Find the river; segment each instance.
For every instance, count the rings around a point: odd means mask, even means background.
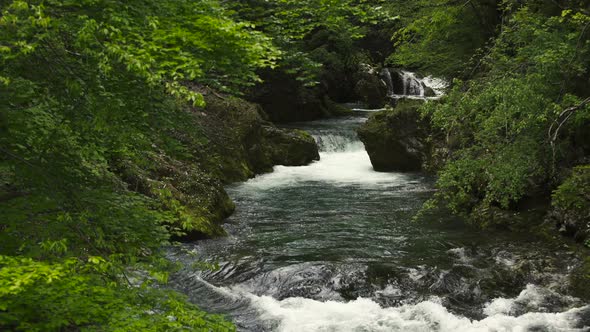
[[[416,222],[411,219],[433,192],[433,179],[422,174],[382,173],[374,172],[363,146],[356,136],[355,129],[366,119],[369,112],[357,112],[349,117],[311,122],[299,125],[315,137],[320,147],[321,160],[305,167],[275,167],[275,172],[226,188],[238,207],[236,213],[226,221],[229,237],[186,244],[170,250],[170,258],[186,266],[172,278],[172,285],[189,296],[191,300],[206,311],[224,314],[235,323],[239,331],[586,331],[590,325],[590,306],[568,293],[567,273],[580,261],[566,248],[547,243],[527,235],[474,229],[448,216],[430,215],[427,221]],[[199,260],[218,266],[216,270],[205,270]]]

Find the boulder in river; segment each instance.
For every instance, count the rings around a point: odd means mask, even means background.
[[[247,159],[250,166],[256,173],[271,172],[274,165],[293,166],[301,166],[306,165],[320,158],[317,144],[310,134],[302,130],[278,128],[270,124],[261,125],[256,134],[253,138],[246,142]]]
[[[428,122],[420,118],[416,110],[423,101],[413,100],[403,100],[396,108],[378,112],[371,116],[364,125],[358,129],[358,134],[368,153],[375,171],[418,171],[422,169],[423,162],[430,156],[430,145],[428,141]]]

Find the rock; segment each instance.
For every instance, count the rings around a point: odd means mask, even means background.
[[[292,129],[280,129],[273,126],[263,126],[264,136],[270,147],[271,161],[274,165],[295,166],[301,166],[320,159],[318,147],[313,137],[308,133],[302,130]]]
[[[423,83],[422,82],[424,89],[424,96],[427,97],[436,97],[437,95],[435,91],[431,88],[427,86]]]
[[[401,95],[405,95],[404,86],[406,82],[405,83],[405,78],[402,72],[398,70],[394,70],[388,69],[391,76],[391,78],[393,86],[393,90],[394,94]]]
[[[365,124],[358,129],[358,134],[368,153],[372,164],[376,171],[399,171],[404,172],[421,170],[423,162],[428,158],[430,147],[428,140],[427,122],[421,119],[416,110],[422,102],[421,101],[407,100],[400,103],[395,109],[378,112],[369,118]]]
[[[279,71],[268,71],[261,74],[264,82],[249,94],[249,99],[261,105],[268,116],[269,120],[276,123],[282,123],[308,121],[327,117],[332,115],[330,106],[325,103],[327,94],[326,90],[323,86],[306,87],[293,76]]]
[[[376,75],[367,75],[361,79],[357,82],[354,90],[357,97],[370,108],[379,108],[383,107],[386,103],[387,91],[388,93],[387,85]]]
[[[212,152],[216,157],[212,159],[221,165],[220,176],[226,183],[245,180],[257,174],[271,172],[274,165],[301,166],[319,159],[318,148],[313,138],[304,131],[278,128],[261,117],[262,110],[258,105],[247,102],[241,99],[228,97],[224,99],[210,97],[206,98],[207,106],[207,112],[215,118],[217,122],[224,124],[225,128],[214,127],[209,136],[224,134],[214,141],[215,147]],[[214,170],[216,165],[210,165]]]
[[[112,160],[113,170],[118,175],[124,188],[152,198],[155,207],[167,212],[167,227],[175,240],[189,241],[226,235],[221,223],[233,212],[235,206],[224,189],[224,184],[246,180],[257,174],[272,171],[272,167],[278,164],[292,166],[304,165],[319,159],[318,148],[313,138],[304,131],[278,128],[263,118],[264,113],[258,105],[230,96],[224,96],[209,90],[196,90],[204,95],[206,103],[205,109],[188,109],[179,115],[167,134],[167,141],[156,141],[152,143],[153,152],[146,152],[140,161],[126,159]]]
[[[152,198],[156,208],[169,211],[168,229],[173,238],[190,241],[209,237],[222,236],[226,234],[220,223],[234,212],[235,206],[225,191],[221,181],[191,162],[178,160],[161,152],[149,156],[152,167],[141,167],[130,160],[119,160],[116,164],[116,170],[120,177],[126,184],[128,189]]]

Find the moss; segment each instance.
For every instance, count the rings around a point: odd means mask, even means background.
[[[151,143],[152,150],[141,151],[133,160],[128,157],[112,160],[113,169],[119,176],[125,188],[145,195],[153,199],[155,209],[163,210],[168,220],[167,227],[174,238],[190,240],[226,235],[221,223],[234,212],[235,206],[223,188],[224,184],[246,180],[259,173],[270,172],[275,164],[292,165],[304,165],[319,157],[314,139],[304,131],[280,129],[264,120],[259,106],[234,97],[219,95],[211,91],[203,91],[208,106],[204,109],[190,109],[174,118],[169,118],[170,123],[165,132],[154,132]]]
[[[572,291],[572,295],[581,298],[586,301],[590,301],[590,257],[586,253],[586,257],[583,263],[571,274],[570,279]]]
[[[557,226],[563,234],[571,236],[578,241],[586,244],[590,246],[588,242],[590,239],[590,165],[582,165],[573,169],[570,176],[555,190],[552,196],[552,202],[553,210],[549,217]]]
[[[421,118],[417,110],[423,102],[414,100],[400,101],[396,108],[374,113],[358,131],[359,136],[365,145],[375,171],[416,171],[421,170],[430,153],[430,145],[428,139],[428,123]]]
[[[324,96],[324,97],[323,101],[326,109],[331,116],[345,116],[350,115],[354,112],[351,109],[339,104],[335,102],[327,96]]]

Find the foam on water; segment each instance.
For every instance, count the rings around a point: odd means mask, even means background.
[[[428,87],[429,87],[434,90],[437,96],[441,96],[444,94],[444,90],[449,87],[449,83],[443,79],[434,77],[432,76],[427,76],[422,79],[422,82]]]
[[[249,294],[252,304],[260,311],[262,320],[273,320],[278,322],[277,331],[286,332],[306,331],[310,332],[331,331],[351,332],[364,331],[433,331],[448,332],[464,331],[468,332],[501,331],[528,331],[532,330],[547,331],[588,331],[587,327],[578,327],[579,316],[589,307],[571,309],[562,313],[549,313],[531,312],[516,317],[501,313],[496,313],[478,321],[455,315],[442,306],[436,298],[413,305],[406,305],[399,307],[383,308],[377,303],[369,299],[360,298],[347,303],[332,301],[323,302],[302,298],[290,298],[280,301],[268,296],[258,296]]]
[[[577,299],[570,296],[566,296],[560,295],[548,289],[531,284],[530,284],[515,298],[510,299],[500,298],[495,299],[484,307],[483,311],[487,316],[499,315],[506,315],[510,314],[513,315],[522,311],[546,311],[546,304],[557,301],[564,303],[575,303]]]
[[[339,122],[341,127],[333,127],[333,120],[323,121],[316,121],[317,128],[312,127],[308,129],[318,144],[320,151],[320,160],[307,166],[295,167],[276,166],[272,173],[259,176],[249,181],[244,185],[244,189],[269,189],[277,187],[295,186],[305,182],[322,182],[334,185],[385,186],[401,184],[405,178],[403,174],[395,173],[385,173],[375,172],[363,144],[358,138],[355,132],[355,128],[367,119],[363,117],[353,117]]]
[[[393,173],[380,173],[374,171],[369,158],[365,151],[350,151],[346,152],[326,153],[320,153],[321,160],[313,163],[307,166],[299,167],[294,167],[276,166],[273,173],[262,175],[251,180],[244,185],[244,188],[253,187],[259,189],[267,189],[277,187],[293,186],[303,182],[324,182],[336,185],[382,186],[394,185],[399,183],[403,183],[404,175]]]

